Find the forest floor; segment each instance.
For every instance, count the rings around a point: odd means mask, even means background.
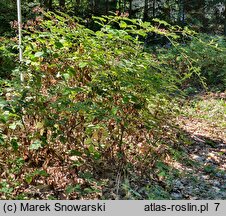
[[[48,176],[38,173],[42,176],[35,178],[26,174],[34,168],[30,168],[18,177],[18,183],[22,178],[31,183],[25,183],[18,185],[12,194],[7,185],[5,187],[6,193],[17,199],[155,199],[180,199],[184,200],[205,199],[217,200],[222,199],[226,199],[226,115],[226,93],[207,93],[195,95],[191,97],[184,102],[180,114],[176,120],[180,133],[178,139],[179,145],[177,149],[172,148],[169,152],[167,160],[162,163],[157,164],[157,168],[162,172],[156,171],[150,167],[154,175],[144,180],[133,173],[127,179],[112,172],[107,173],[103,179],[95,179],[85,175],[78,177],[72,177],[76,176],[74,169],[68,168],[73,164],[58,165],[52,166],[46,168]],[[0,196],[1,199],[7,199],[7,196]]]
[[[226,199],[226,111],[226,93],[203,93],[188,98],[181,108],[181,114],[177,117],[176,121],[180,130],[178,142],[182,144],[175,149],[172,148],[169,154],[169,157],[157,166],[161,170],[152,179],[152,183],[147,178],[145,186],[145,180],[136,182],[132,187],[134,177],[121,185],[121,190],[116,194],[114,187],[116,183],[113,178],[110,185],[105,188],[104,198],[109,199],[157,199],[208,200],[215,200]],[[151,172],[155,173],[154,168]]]
[[[174,163],[174,167],[180,170],[181,174],[179,178],[174,180],[174,187],[171,195],[173,199],[211,199],[215,200],[220,199],[226,199],[226,108],[226,93],[212,93],[210,94],[200,94],[191,98],[183,108],[183,112],[181,116],[178,117],[178,121],[181,128],[189,135],[192,140],[192,144],[183,147],[184,151],[186,154],[183,160]]]

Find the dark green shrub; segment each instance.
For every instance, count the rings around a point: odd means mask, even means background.
[[[15,39],[9,39],[5,37],[1,37],[0,40],[0,78],[10,78],[14,70],[18,65],[18,60],[17,62],[18,57],[17,56],[18,50]]]
[[[224,37],[204,35],[205,34],[197,34],[192,37],[192,40],[185,43],[177,43],[176,46],[173,46],[169,49],[161,49],[159,57],[163,59],[169,63],[173,67],[178,70],[179,73],[184,75],[187,73],[187,79],[183,82],[182,87],[188,90],[194,87],[199,89],[205,87],[212,89],[224,91],[226,86],[226,43]],[[192,70],[195,73],[191,73]]]

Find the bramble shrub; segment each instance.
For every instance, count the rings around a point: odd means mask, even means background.
[[[197,36],[192,42],[187,50],[187,51],[192,58],[195,59],[195,65],[200,67],[201,74],[204,78],[205,83],[211,88],[218,88],[223,91],[225,90],[226,84],[226,42],[224,37],[219,37],[217,36],[213,37],[206,35],[202,34]]]
[[[224,91],[226,86],[226,49],[225,47],[226,43],[224,37],[216,36],[211,36],[203,34],[193,34],[192,40],[180,43],[176,43],[169,49],[159,49],[159,58],[168,62],[172,67],[177,68],[178,73],[182,73],[184,78],[186,77],[185,82],[181,82],[182,86],[181,87],[188,90],[192,88],[200,89],[206,88]],[[187,76],[184,76],[187,72]],[[193,71],[193,73],[190,72]]]
[[[138,176],[149,176],[152,167],[167,155],[168,149],[172,143],[173,137],[169,138],[169,129],[176,111],[173,95],[177,92],[181,82],[192,70],[183,73],[163,59],[157,57],[152,53],[144,51],[143,45],[138,38],[146,36],[148,32],[153,32],[167,36],[172,42],[179,39],[174,28],[163,29],[153,26],[149,23],[138,20],[112,16],[104,17],[94,17],[95,22],[100,26],[100,30],[95,32],[85,27],[79,19],[75,20],[63,14],[48,13],[43,15],[43,20],[39,19],[39,25],[34,26],[28,25],[24,33],[24,62],[18,69],[24,73],[25,81],[21,85],[15,80],[11,83],[2,83],[0,107],[0,146],[1,158],[7,158],[4,165],[9,167],[5,174],[6,179],[15,180],[25,187],[31,183],[38,187],[41,182],[57,189],[65,189],[67,184],[72,185],[65,191],[77,198],[83,195],[91,194],[99,190],[97,185],[103,185],[103,179],[117,177],[116,184],[120,185],[120,176],[129,176],[132,170]],[[56,167],[66,167],[67,171],[65,175],[69,176],[65,183],[58,179],[50,169]],[[85,179],[85,183],[78,183],[76,179]],[[25,170],[27,174],[24,176],[21,170]],[[191,34],[188,30],[182,34]],[[16,165],[17,171],[12,175]],[[191,65],[186,66],[189,70]],[[16,161],[14,165],[11,161]]]
[[[14,71],[18,65],[18,61],[16,61],[14,60],[17,59],[18,48],[17,50],[16,40],[14,38],[10,39],[9,39],[5,37],[0,37],[0,78],[3,79],[10,79]]]

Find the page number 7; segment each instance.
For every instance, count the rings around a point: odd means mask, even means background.
[[[218,206],[219,208],[220,203],[214,203],[216,206],[215,211],[218,211]]]

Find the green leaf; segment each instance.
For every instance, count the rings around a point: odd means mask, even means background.
[[[34,174],[37,175],[47,177],[50,175],[44,170],[36,170]]]
[[[0,145],[4,145],[5,142],[1,134],[0,135]]]
[[[93,145],[90,145],[88,148],[90,153],[94,153],[95,151],[95,149]]]
[[[65,46],[59,41],[56,41],[55,44],[56,48],[59,49]]]
[[[166,172],[162,171],[157,175],[160,177],[165,177],[166,176]]]
[[[141,23],[141,25],[143,28],[147,28],[151,26],[151,23],[149,22],[143,22],[145,23]]]
[[[70,153],[70,155],[75,156],[82,156],[82,153],[80,151],[76,150],[71,150]]]
[[[14,151],[17,151],[19,146],[17,140],[16,139],[12,139],[11,142],[11,146],[12,146]]]
[[[94,192],[94,189],[90,188],[85,188],[84,191],[85,194],[89,194]]]
[[[127,27],[127,23],[123,21],[121,21],[119,25],[121,29],[122,28],[126,28]]]
[[[86,62],[80,62],[79,65],[80,68],[83,68],[87,66],[89,64]]]
[[[32,150],[39,150],[37,149],[42,148],[42,142],[40,140],[36,140],[30,145],[29,149]]]
[[[94,152],[93,156],[95,160],[97,160],[101,159],[101,152],[100,154],[97,150],[96,152]]]
[[[29,184],[32,182],[33,178],[33,176],[31,175],[29,175],[25,177],[25,181]]]
[[[70,186],[67,186],[65,190],[66,194],[69,194],[74,192],[74,186],[72,185],[68,185]]]
[[[153,21],[158,22],[158,23],[166,26],[170,26],[170,24],[165,21],[155,18],[154,17]]]
[[[9,127],[10,129],[15,130],[17,125],[17,122],[13,122],[13,123],[9,125]]]
[[[41,170],[39,173],[40,176],[48,177],[49,175],[45,170]]]
[[[34,56],[37,57],[42,57],[44,54],[44,52],[36,52]]]
[[[42,129],[44,126],[44,122],[38,122],[36,125],[37,130],[38,129]]]
[[[1,98],[0,99],[0,107],[5,107],[3,106],[7,105],[7,102]]]
[[[116,115],[118,111],[118,107],[113,107],[111,111],[113,115]]]

